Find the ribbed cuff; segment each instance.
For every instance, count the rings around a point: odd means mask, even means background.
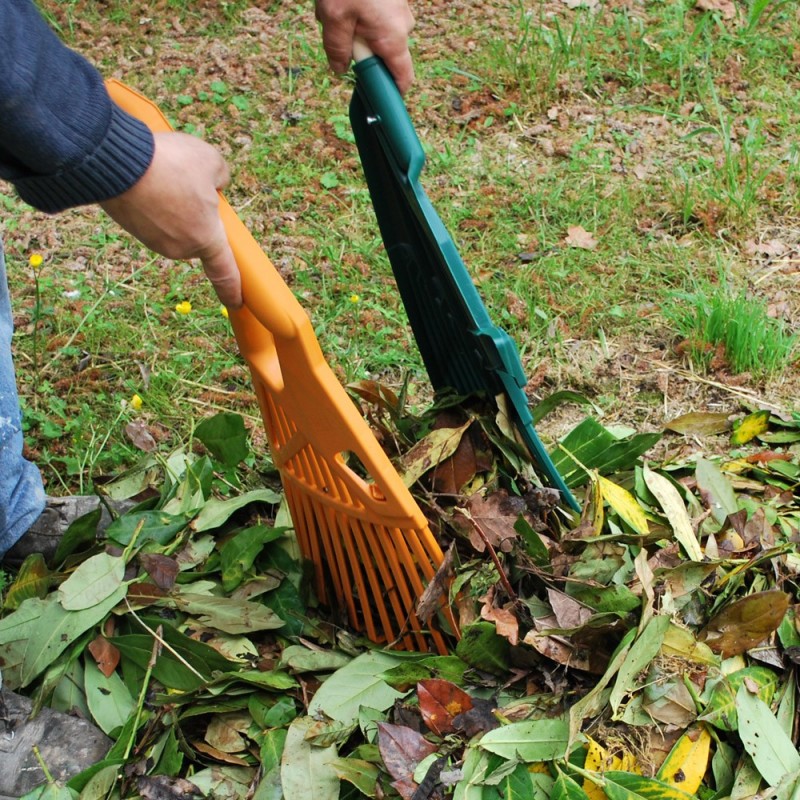
[[[50,175],[26,177],[15,182],[15,187],[23,200],[38,209],[48,213],[55,213],[71,207],[96,203],[120,195],[135,184],[143,175],[151,163],[154,151],[154,142],[152,133],[145,125],[112,103],[111,117],[105,138],[97,148],[79,164],[71,169]]]

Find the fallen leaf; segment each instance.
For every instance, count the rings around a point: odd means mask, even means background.
[[[698,636],[699,640],[705,642],[713,651],[721,654],[726,658],[744,653],[761,642],[777,629],[784,617],[789,606],[789,595],[780,591],[774,590],[751,594],[727,606],[712,618]]]
[[[406,726],[398,725],[382,722],[378,722],[378,745],[384,765],[389,773],[395,781],[408,781],[421,761],[437,751],[437,746],[428,741],[418,732]]]
[[[417,683],[417,690],[420,710],[424,722],[433,732],[440,736],[450,733],[454,730],[453,719],[473,707],[472,697],[450,681],[439,679],[427,679]]]
[[[598,242],[591,233],[587,232],[582,226],[570,226],[567,230],[567,236],[564,242],[570,247],[588,250],[594,250],[597,246]]]
[[[103,636],[98,635],[87,647],[103,675],[107,678],[114,672],[120,660],[120,652],[110,641]]]
[[[712,435],[722,433],[731,428],[731,422],[727,413],[704,412],[689,412],[671,420],[664,425],[665,429],[687,435]]]
[[[745,416],[735,428],[731,438],[731,443],[735,446],[739,446],[748,442],[757,436],[767,431],[771,414],[769,410],[761,410]]]
[[[483,603],[480,614],[482,619],[495,623],[496,633],[507,639],[511,645],[517,645],[519,637],[519,623],[516,616],[509,607],[512,604],[502,607],[494,606],[495,586],[488,593],[478,599]]]
[[[150,553],[144,553],[139,556],[139,560],[142,566],[151,578],[157,587],[164,590],[170,590],[174,585],[179,569],[178,562],[174,559],[160,554]]]
[[[737,10],[733,0],[696,0],[695,6],[698,10],[719,13],[725,19],[734,19],[737,15]]]
[[[150,432],[146,424],[140,420],[129,422],[125,427],[125,432],[128,437],[135,447],[145,452],[151,452],[155,450],[157,446],[156,441]]]
[[[477,494],[471,496],[467,501],[464,515],[467,519],[469,539],[475,550],[480,553],[486,550],[487,545],[505,552],[510,552],[518,535],[514,527],[518,517],[527,510],[523,498],[510,497],[504,489],[484,496]]]
[[[427,624],[430,619],[447,600],[447,591],[453,577],[454,571],[453,566],[455,554],[455,541],[453,541],[444,555],[442,562],[431,580],[420,596],[416,610],[417,615],[423,623]]]

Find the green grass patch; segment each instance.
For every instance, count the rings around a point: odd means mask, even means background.
[[[788,368],[795,357],[798,336],[790,333],[784,321],[770,317],[766,302],[744,292],[732,293],[728,287],[717,287],[711,290],[675,296],[665,312],[679,333],[686,338],[688,354],[706,369],[722,356],[733,374],[749,373],[756,379],[775,377]]]

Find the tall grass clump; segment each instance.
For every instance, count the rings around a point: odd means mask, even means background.
[[[685,341],[687,353],[698,363],[708,370],[713,360],[722,355],[732,374],[749,373],[756,379],[774,378],[789,366],[795,354],[798,336],[789,330],[783,321],[769,316],[766,303],[743,292],[734,295],[727,287],[716,287],[710,291],[702,290],[692,293],[674,294],[664,313]]]

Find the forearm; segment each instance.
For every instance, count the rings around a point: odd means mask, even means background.
[[[41,210],[52,212],[73,206],[97,202],[123,193],[138,181],[148,168],[153,154],[153,137],[146,127],[117,108],[107,95],[101,77],[89,63],[61,43],[29,0],[0,0],[0,176],[12,182],[24,200]]]

